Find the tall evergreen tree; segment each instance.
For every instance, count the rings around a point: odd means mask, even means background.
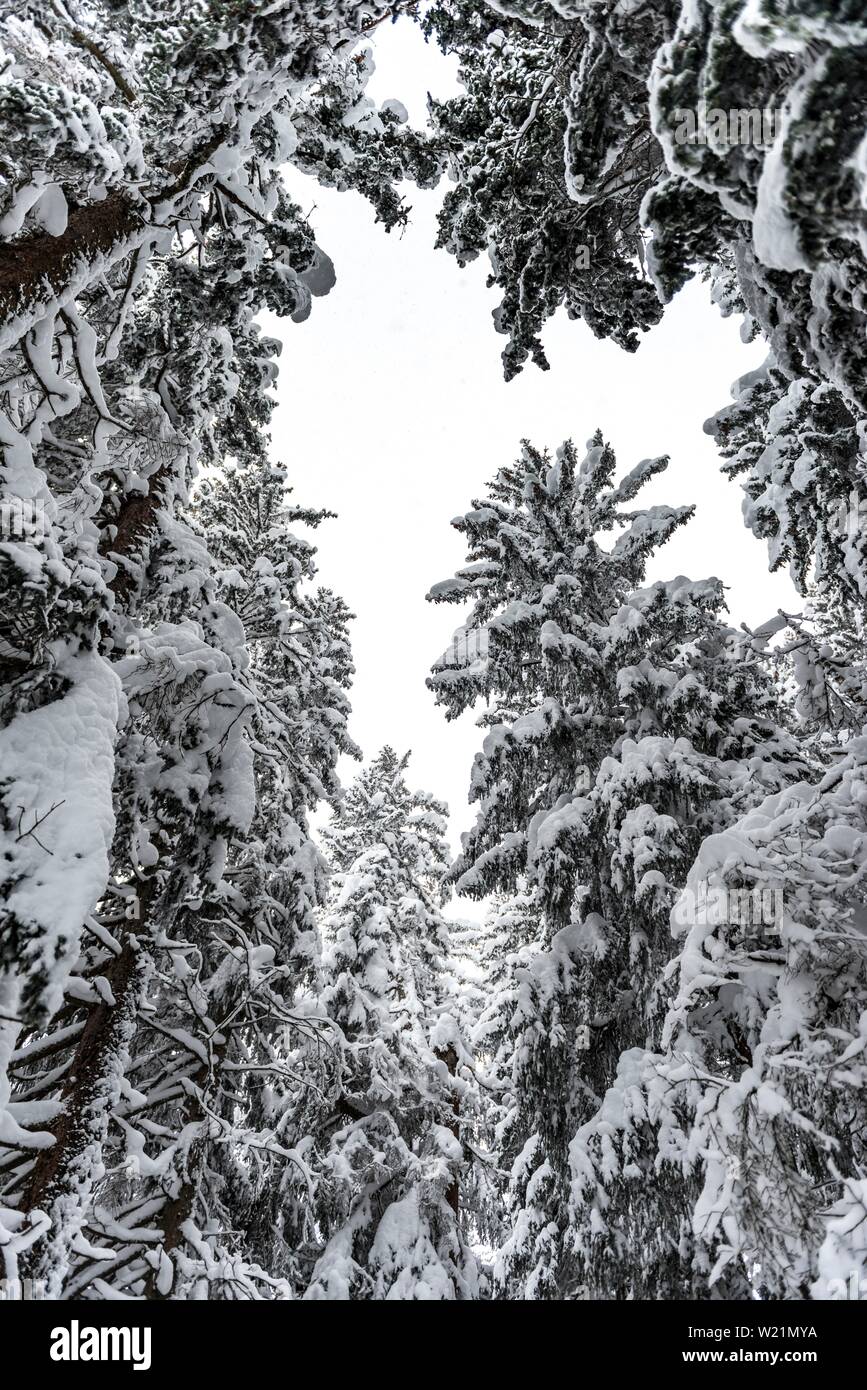
[[[464,1299],[478,1297],[479,1271],[459,1225],[460,1186],[465,1160],[461,1139],[463,1081],[454,1073],[467,1056],[456,1026],[447,925],[440,909],[441,883],[448,856],[444,838],[446,808],[424,793],[411,793],[404,777],[407,761],[386,747],[349,789],[325,838],[335,873],[330,907],[324,918],[323,1007],[340,1032],[331,1090],[310,1164],[315,1174],[313,1217],[321,1249],[304,1296],[310,1299]]]
[[[13,1056],[16,1106],[33,1127],[4,1183],[14,1210],[52,1222],[44,1238],[25,1251],[29,1273],[45,1280],[53,1296],[104,1296],[112,1289],[152,1297],[266,1297],[290,1291],[294,1267],[278,1234],[292,1219],[263,1223],[268,1207],[274,1217],[286,1167],[299,1164],[293,1128],[299,1081],[286,1062],[300,1034],[328,1030],[296,996],[314,981],[318,954],[314,911],[324,892],[324,863],[310,840],[306,817],[321,797],[335,795],[337,755],[353,750],[345,732],[349,660],[345,611],[332,595],[307,592],[314,570],[312,547],[289,530],[299,522],[318,523],[322,515],[288,505],[281,470],[250,468],[208,483],[187,522],[165,517],[143,580],[139,634],[119,667],[131,706],[117,757],[121,816],[115,836],[109,889],[92,917],[59,1010],[47,1026],[30,1030]],[[48,1148],[40,1125],[53,1116],[59,1097],[66,1109]]]
[[[648,125],[646,80],[670,5],[633,4],[628,16],[607,5],[520,3],[480,5],[470,0],[442,0],[425,12],[422,24],[448,54],[456,54],[465,94],[431,105],[432,138],[454,182],[443,201],[438,242],[462,265],[486,252],[491,262],[489,282],[504,292],[494,317],[496,330],[509,338],[502,358],[507,379],[519,372],[528,358],[544,369],[548,365],[539,335],[545,323],[562,305],[570,317],[583,319],[598,337],[609,337],[630,352],[638,347],[638,334],[659,320],[663,308],[642,264],[645,250],[638,216],[642,198],[660,172],[663,154]]]
[[[792,617],[785,641],[768,656],[789,672],[805,748],[820,765],[810,777],[765,798],[725,830],[704,840],[671,919],[680,950],[671,970],[675,988],[662,1030],[663,1050],[634,1071],[624,1112],[653,1111],[670,1159],[686,1176],[697,1177],[692,1223],[702,1263],[711,1270],[711,1286],[725,1288],[733,1269],[748,1275],[753,1296],[788,1299],[850,1296],[852,1274],[863,1277],[865,1255],[862,1231],[865,1190],[863,1024],[865,1004],[864,771],[865,680],[863,628],[851,628],[846,608],[820,599],[806,618]],[[764,648],[776,623],[754,638]],[[626,1146],[635,1141],[628,1123],[621,1126]]]
[[[489,250],[492,281],[505,291],[495,324],[511,338],[503,357],[510,376],[530,357],[545,366],[538,329],[561,304],[600,334],[634,349],[637,330],[658,321],[663,305],[699,269],[710,273],[723,310],[737,309],[770,340],[779,371],[836,389],[856,412],[864,407],[863,336],[859,329],[865,270],[862,217],[867,90],[863,75],[866,30],[860,15],[828,4],[771,3],[746,6],[742,0],[644,0],[628,7],[571,0],[508,0],[489,6],[466,0],[440,0],[421,20],[446,51],[457,54],[466,95],[433,105],[433,133],[457,182],[443,204],[440,243],[463,261]]]
[[[534,1021],[530,966],[541,947],[541,914],[530,893],[520,886],[515,893],[494,892],[482,923],[467,924],[462,945],[467,961],[467,1005],[472,1021],[469,1031],[475,1063],[474,1080],[479,1119],[476,1129],[476,1163],[469,1176],[475,1181],[473,1220],[480,1243],[496,1252],[510,1235],[509,1214],[503,1203],[504,1180],[515,1155],[513,1136],[520,1133],[517,1104],[521,1062],[521,1043],[524,1027]]]
[[[582,1156],[573,1143],[576,1133],[598,1118],[623,1056],[654,1047],[664,1015],[664,970],[674,950],[667,917],[703,836],[730,822],[740,806],[794,778],[801,766],[793,741],[780,729],[774,689],[748,642],[721,623],[722,585],[680,579],[639,588],[649,556],[690,516],[690,508],[626,510],[646,479],[666,466],[664,460],[647,460],[615,485],[615,458],[597,434],[582,463],[568,443],[553,462],[526,444],[517,465],[500,470],[486,496],[454,524],[469,539],[469,566],[431,592],[433,600],[474,604],[461,640],[475,659],[439,664],[429,682],[451,717],[484,696],[486,737],[473,769],[471,795],[480,808],[453,873],[460,892],[507,891],[525,875],[543,912],[544,950],[527,969],[532,1005],[516,1018],[519,1064],[509,1200],[512,1231],[499,1257],[498,1284],[507,1297],[571,1297],[588,1288],[599,1297],[675,1297],[696,1293],[691,1271],[679,1250],[689,1235],[688,1196],[673,1176],[654,1174],[653,1152],[635,1153],[616,1201],[582,1195]],[[623,527],[607,550],[597,537]]]
[[[4,933],[0,950],[0,1104],[6,1149],[0,1222],[6,1267],[47,1277],[51,1295],[132,1288],[150,1296],[268,1292],[270,1275],[247,1277],[262,1243],[240,1237],[259,1190],[272,1190],[273,1163],[289,1163],[252,1097],[255,1068],[281,1073],[279,1030],[297,1025],[290,1003],[311,969],[313,910],[325,880],[306,828],[307,810],[334,787],[333,762],[345,744],[346,611],[326,594],[311,608],[297,589],[310,572],[310,554],[285,535],[277,496],[283,484],[265,465],[278,344],[262,336],[254,318],[261,306],[299,322],[333,282],[333,268],[281,184],[281,168],[297,145],[296,118],[308,144],[332,116],[317,82],[361,107],[368,67],[350,58],[359,35],[385,11],[352,3],[264,6],[137,9],[114,3],[46,6],[0,4],[0,417],[3,616],[0,649]],[[221,565],[183,515],[199,470],[219,470],[234,458],[268,515],[250,547],[237,528]],[[358,185],[379,189],[370,141],[349,121],[342,149],[347,183],[358,151]],[[237,481],[223,488],[206,527],[238,522]],[[247,1112],[228,1097],[247,1085]],[[388,222],[399,208],[377,193]]]
[[[863,75],[867,32],[861,15],[829,4],[719,2],[682,3],[673,34],[660,48],[650,74],[651,125],[664,150],[668,173],[646,199],[643,213],[653,232],[652,269],[663,298],[668,299],[701,262],[720,266],[735,284],[740,304],[770,341],[778,368],[792,381],[802,377],[838,389],[849,406],[862,413],[865,402],[863,333],[859,331],[866,270],[862,218],[865,171],[862,150],[867,121],[867,84]]]
[[[862,612],[867,598],[867,563],[864,520],[867,515],[867,489],[863,438],[857,417],[837,389],[802,376],[789,380],[770,356],[763,367],[734,383],[734,403],[718,412],[704,427],[715,439],[725,460],[723,471],[730,477],[743,477],[743,519],[754,535],[766,541],[772,571],[787,564],[790,578],[803,595],[815,588]]]

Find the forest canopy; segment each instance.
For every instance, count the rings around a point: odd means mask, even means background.
[[[867,14],[834,0],[451,0],[416,6],[365,0],[0,0],[0,1252],[6,1281],[34,1281],[48,1299],[438,1300],[827,1299],[867,1273],[867,669],[865,665],[867,317]],[[731,624],[718,578],[647,579],[647,565],[693,514],[681,499],[645,504],[642,489],[668,459],[617,459],[592,418],[556,450],[521,441],[453,521],[467,556],[427,597],[460,608],[455,635],[427,682],[447,721],[472,709],[480,730],[466,785],[474,823],[451,857],[442,802],[414,785],[406,749],[377,749],[346,788],[337,761],[362,755],[351,735],[351,611],[319,572],[312,534],[329,516],[294,497],[292,456],[276,458],[270,435],[281,345],[258,325],[268,310],[290,335],[339,284],[314,222],[287,193],[287,171],[369,202],[385,233],[400,233],[416,188],[442,190],[435,254],[486,264],[506,378],[548,366],[541,335],[558,310],[631,354],[691,278],[767,352],[705,427],[743,504],[744,540],[789,574],[803,603],[755,630]],[[461,89],[412,126],[400,100],[370,97],[372,31],[399,19],[457,61]],[[451,894],[485,901],[482,921],[444,911]]]

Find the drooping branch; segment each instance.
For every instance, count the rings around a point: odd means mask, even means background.
[[[127,81],[123,74],[101,46],[88,34],[74,23],[68,14],[53,0],[52,7],[65,24],[70,25],[70,36],[75,43],[91,55],[109,74],[115,86],[129,104],[134,104],[137,100],[137,94]]]

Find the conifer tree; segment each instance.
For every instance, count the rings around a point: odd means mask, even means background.
[[[511,888],[525,875],[543,914],[543,949],[526,970],[530,1000],[515,1020],[519,1060],[509,1201],[511,1230],[495,1269],[500,1289],[508,1297],[632,1296],[677,1297],[694,1292],[691,1269],[678,1251],[689,1234],[688,1197],[671,1175],[655,1178],[652,1152],[636,1157],[614,1204],[580,1196],[581,1158],[572,1141],[599,1113],[623,1057],[654,1047],[664,1016],[664,970],[673,953],[668,914],[704,836],[729,823],[739,807],[795,778],[802,765],[793,742],[780,727],[775,692],[751,646],[718,617],[724,598],[719,581],[676,580],[639,588],[649,556],[690,515],[690,508],[628,511],[628,504],[666,460],[646,460],[615,485],[615,457],[597,434],[581,463],[568,443],[553,462],[527,444],[516,466],[502,469],[483,498],[454,523],[469,541],[468,566],[430,592],[434,601],[473,602],[458,650],[471,650],[474,660],[440,661],[429,682],[451,717],[484,697],[487,733],[474,765],[470,794],[480,808],[453,873],[459,890],[474,895]],[[639,1263],[626,1256],[639,1239],[645,1258]],[[621,527],[623,531],[604,549],[600,536]]]
[[[497,1251],[509,1236],[508,1214],[502,1200],[504,1180],[515,1155],[513,1140],[517,1131],[517,1091],[520,1068],[520,1047],[524,1026],[531,1021],[531,964],[540,947],[541,915],[527,889],[519,887],[515,893],[494,892],[482,923],[468,924],[462,945],[467,958],[467,1005],[473,1018],[470,1034],[475,1064],[474,1080],[479,1117],[476,1133],[477,1161],[469,1176],[476,1181],[474,1220],[480,1242]]]
[[[703,842],[672,920],[682,944],[674,976],[677,988],[663,1027],[664,1052],[645,1073],[644,1088],[665,1132],[668,1153],[685,1175],[700,1175],[691,1224],[713,1289],[724,1287],[733,1269],[761,1298],[834,1298],[831,1282],[863,1277],[865,1252],[861,1234],[867,1167],[863,1138],[865,964],[864,960],[863,815],[864,739],[859,734],[819,781],[803,781],[764,800],[722,834]],[[772,901],[771,913],[741,912],[737,923],[719,907],[736,899],[753,904],[759,895]]]
[[[306,816],[323,796],[335,796],[337,755],[354,751],[345,731],[349,664],[345,608],[331,595],[306,590],[314,572],[313,549],[289,530],[299,522],[317,524],[323,515],[288,505],[281,470],[250,467],[208,483],[187,521],[165,519],[142,582],[141,637],[119,665],[131,707],[118,756],[122,818],[115,837],[110,891],[99,904],[58,1015],[16,1052],[16,1100],[32,1125],[50,1118],[59,1096],[71,1120],[56,1127],[50,1148],[36,1131],[37,1165],[14,1168],[5,1185],[19,1212],[46,1212],[49,1232],[26,1251],[27,1269],[57,1296],[106,1296],[111,1289],[152,1297],[285,1297],[295,1272],[281,1231],[292,1228],[291,1213],[276,1212],[287,1166],[304,1167],[293,1142],[300,1079],[286,1063],[299,1038],[329,1030],[302,997],[315,980],[318,952],[314,911],[324,892],[326,866],[311,842]]]
[[[295,116],[309,141],[329,105],[310,94],[323,77],[337,91],[333,53],[346,45],[347,104],[360,101],[369,68],[352,67],[350,53],[376,6],[208,6],[181,13],[94,2],[78,6],[0,5],[0,305],[2,497],[0,680],[4,920],[0,956],[0,1121],[5,1139],[0,1225],[7,1271],[45,1277],[52,1297],[125,1288],[160,1297],[273,1288],[238,1243],[251,1193],[273,1189],[273,1162],[291,1162],[262,1118],[236,1111],[227,1098],[258,1074],[283,1073],[281,1028],[300,1027],[291,1004],[315,957],[312,913],[325,880],[306,828],[307,810],[334,789],[333,762],[345,745],[346,611],[326,594],[312,608],[299,597],[311,554],[288,541],[289,567],[273,553],[285,540],[275,498],[283,483],[265,465],[278,344],[262,336],[254,317],[261,307],[298,322],[333,284],[333,268],[281,184],[281,168],[296,144]],[[241,546],[224,573],[184,514],[199,470],[221,470],[233,458],[271,516],[252,549]],[[349,123],[342,152],[350,183],[356,133]],[[362,179],[379,188],[368,147]],[[219,498],[231,511],[233,484]]]
[[[801,376],[789,381],[771,356],[763,367],[734,383],[734,403],[718,412],[704,427],[714,436],[724,459],[723,471],[730,477],[742,477],[744,522],[756,536],[766,541],[772,571],[786,564],[792,581],[803,595],[815,589],[861,611],[867,598],[867,564],[865,560],[865,457],[857,418],[838,390]]]
[[[862,16],[822,4],[807,8],[798,3],[718,4],[705,0],[681,5],[671,37],[660,48],[649,73],[651,123],[665,153],[666,175],[648,195],[642,213],[653,232],[652,270],[661,295],[667,301],[702,262],[730,272],[741,308],[769,339],[777,366],[789,380],[835,387],[850,408],[862,413],[865,402],[863,340],[855,327],[867,272],[860,216],[866,175],[861,151],[867,122],[867,85],[864,80],[865,29]]]
[[[641,4],[619,18],[609,7],[523,2],[485,6],[465,0],[441,0],[423,15],[425,34],[434,35],[445,52],[458,56],[465,95],[431,104],[432,145],[441,152],[454,185],[444,196],[438,241],[462,265],[486,252],[491,262],[489,281],[504,293],[493,319],[497,330],[509,338],[502,355],[507,379],[519,372],[528,358],[544,369],[548,365],[540,338],[543,325],[562,305],[570,317],[583,319],[598,337],[609,337],[630,352],[638,348],[638,334],[659,320],[663,307],[643,267],[644,249],[638,214],[642,198],[663,164],[660,149],[648,126],[646,80],[668,7]]]
[[[620,1098],[623,1113],[653,1113],[669,1157],[693,1186],[692,1224],[700,1263],[708,1270],[711,1296],[739,1275],[753,1297],[788,1299],[848,1297],[852,1277],[863,1278],[864,1252],[861,1236],[865,1172],[863,1137],[863,1015],[865,1000],[863,852],[863,783],[865,704],[863,627],[845,605],[814,596],[806,616],[782,615],[754,635],[754,645],[789,675],[803,748],[813,766],[808,777],[762,800],[721,833],[705,839],[671,916],[679,951],[670,971],[675,987],[662,1028],[662,1054],[643,1059]],[[782,644],[770,649],[768,642],[789,625]]]
[[[333,1089],[311,1164],[315,1171],[315,1219],[322,1248],[304,1297],[315,1299],[466,1299],[478,1296],[479,1272],[460,1228],[460,1185],[465,1162],[460,1131],[463,1083],[454,1073],[468,1057],[456,1026],[447,926],[440,909],[441,880],[449,856],[443,839],[446,808],[424,793],[410,793],[404,775],[407,763],[387,746],[349,789],[325,838],[335,874],[333,892],[324,921],[323,1006],[341,1033]]]
[[[629,7],[572,0],[511,0],[484,7],[467,0],[441,0],[421,18],[426,31],[459,60],[465,95],[432,106],[433,135],[457,184],[444,201],[439,242],[462,262],[488,251],[492,281],[505,292],[494,323],[510,340],[503,357],[508,377],[530,357],[544,367],[539,329],[561,304],[597,332],[634,351],[637,331],[658,321],[665,303],[698,269],[709,277],[722,311],[744,313],[749,331],[763,333],[773,350],[773,364],[787,379],[835,389],[857,414],[865,406],[862,335],[857,327],[865,277],[862,209],[867,95],[863,74],[866,30],[860,16],[825,5],[716,3],[643,0]]]

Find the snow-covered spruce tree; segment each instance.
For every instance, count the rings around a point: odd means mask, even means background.
[[[439,242],[463,261],[489,251],[492,281],[505,291],[495,324],[511,338],[503,357],[510,376],[531,356],[544,366],[538,330],[561,303],[602,335],[634,348],[636,330],[658,321],[664,304],[697,269],[711,272],[723,309],[744,311],[768,339],[785,378],[835,387],[856,412],[865,404],[862,308],[865,277],[863,218],[867,92],[864,71],[867,31],[862,15],[826,5],[728,0],[644,0],[628,6],[580,0],[505,0],[481,7],[470,0],[442,0],[421,17],[425,30],[458,57],[466,95],[432,105],[433,139],[457,183],[444,202]],[[647,279],[643,274],[645,233],[653,233]]]
[[[471,1118],[465,1076],[470,1059],[458,1031],[449,962],[448,928],[440,909],[441,881],[449,858],[444,839],[445,808],[426,794],[410,792],[404,776],[407,761],[386,747],[349,789],[325,838],[335,874],[329,909],[323,921],[324,947],[322,1006],[340,1030],[333,1082],[308,1161],[313,1174],[313,1220],[320,1253],[308,1277],[307,1299],[471,1299],[479,1296],[479,1271],[461,1229],[459,1210],[464,1154],[460,1129]]]
[[[476,1182],[472,1202],[474,1228],[481,1243],[496,1251],[510,1235],[509,1214],[503,1203],[503,1186],[509,1175],[501,1166],[511,1147],[511,1130],[517,1119],[516,1089],[520,1066],[519,1052],[524,1023],[531,1021],[532,997],[529,968],[540,947],[541,915],[530,893],[520,887],[512,893],[495,892],[492,896],[483,921],[465,924],[458,948],[466,962],[465,995],[471,1022],[469,1033],[474,1057],[478,1114],[476,1156],[478,1160],[468,1176]]]
[[[205,922],[224,912],[233,842],[254,834],[267,780],[256,771],[268,742],[297,695],[269,691],[260,710],[242,623],[220,595],[207,551],[177,524],[196,471],[232,457],[251,469],[263,458],[278,345],[260,336],[253,316],[262,305],[297,321],[333,282],[331,266],[281,187],[279,170],[296,144],[295,114],[310,138],[317,115],[309,94],[333,58],[384,12],[374,5],[330,4],[198,8],[182,14],[97,1],[73,7],[0,4],[0,445],[3,449],[0,668],[3,856],[0,1021],[4,1259],[12,1275],[22,1255],[56,1295],[96,1273],[123,1269],[132,1287],[140,1250],[177,1241],[201,1156],[174,1150],[170,1124],[149,1132],[162,1154],[124,1152],[116,1107],[138,1105],[132,1075],[149,1076],[148,1112],[202,1086],[232,1039],[222,1038],[205,1006],[218,998],[215,963]],[[302,809],[327,786],[321,775],[342,739],[342,696],[318,728],[321,747],[292,753],[282,800],[298,814],[272,831],[293,856],[274,856],[292,901],[309,914],[314,876]],[[323,690],[345,647],[340,605],[326,598],[318,636],[306,626],[312,686]],[[116,1220],[114,1185],[127,1164],[134,1210],[137,1178],[165,1183],[147,1214],[163,1211],[163,1234],[130,1235],[138,1216]],[[162,1050],[143,1051],[144,1014],[164,1012],[175,1034]],[[181,1291],[187,1274],[155,1258],[147,1289]],[[86,1225],[97,1189],[104,1194],[113,1227]],[[169,611],[174,569],[183,570],[191,601]],[[285,1012],[288,959],[280,957],[272,1004]],[[280,642],[295,620],[272,616]],[[342,155],[348,166],[355,134],[350,121]],[[280,945],[311,926],[302,914]],[[362,182],[377,187],[367,149]],[[176,1105],[170,1123],[186,1123],[184,1105]]]
[[[803,595],[815,587],[845,603],[861,608],[867,599],[867,564],[864,520],[867,513],[867,472],[863,426],[835,388],[803,376],[790,381],[770,357],[763,367],[739,380],[733,388],[734,403],[718,412],[704,427],[713,435],[726,462],[722,469],[731,477],[743,477],[745,525],[767,542],[771,570],[787,564],[792,581]]]
[[[642,213],[653,234],[651,265],[661,296],[667,300],[701,264],[712,266],[716,297],[724,313],[745,313],[747,333],[765,335],[772,349],[765,367],[735,384],[736,402],[707,426],[720,440],[729,473],[746,473],[745,522],[768,540],[773,565],[789,559],[796,584],[803,585],[807,565],[862,602],[865,593],[860,550],[865,487],[863,299],[867,273],[863,232],[864,140],[867,129],[867,31],[861,15],[839,15],[833,6],[757,5],[702,3],[683,7],[675,33],[658,55],[651,80],[651,121],[664,150],[669,174],[648,196]]]
[[[682,944],[674,975],[678,990],[664,1027],[665,1053],[631,1095],[636,1111],[651,1097],[675,1160],[702,1178],[692,1226],[716,1272],[747,1268],[765,1297],[837,1297],[864,1261],[864,915],[863,732],[866,720],[864,648],[864,452],[861,306],[865,266],[858,205],[864,167],[851,153],[864,140],[864,26],[829,15],[757,10],[730,34],[702,7],[683,20],[668,70],[657,77],[658,110],[672,128],[671,101],[713,78],[713,106],[728,107],[744,82],[750,99],[776,105],[776,145],[748,157],[741,151],[679,150],[680,173],[705,190],[693,199],[713,236],[725,234],[716,214],[728,196],[737,225],[723,297],[769,335],[773,350],[764,367],[735,384],[735,402],[707,424],[728,460],[726,471],[744,475],[746,523],[768,542],[772,568],[788,561],[791,577],[810,602],[804,615],[783,615],[764,630],[791,628],[778,656],[789,663],[804,740],[826,768],[823,775],[770,798],[702,849],[673,922]],[[773,934],[736,930],[717,913],[695,911],[696,895],[713,902],[765,885],[779,896]],[[691,233],[681,184],[657,213],[659,263],[677,264]],[[736,168],[741,180],[736,202],[729,185]],[[737,61],[739,43],[756,61]]]
[[[754,636],[760,648],[788,624],[790,632],[769,656],[790,675],[803,744],[825,769],[765,799],[724,831],[705,840],[671,919],[680,950],[670,970],[675,992],[664,1023],[662,1055],[635,1059],[611,1097],[607,1163],[614,1168],[640,1139],[641,1118],[652,1114],[668,1159],[698,1183],[691,1222],[701,1265],[711,1268],[711,1289],[725,1288],[734,1270],[749,1276],[751,1296],[794,1299],[850,1297],[851,1279],[864,1276],[865,1120],[865,917],[864,728],[867,718],[863,616],[820,595],[804,616],[781,616]],[[600,1150],[601,1126],[583,1148]]]
[[[654,232],[654,273],[666,297],[688,277],[700,239],[703,258],[720,263],[720,299],[768,337],[772,351],[764,368],[737,383],[734,403],[709,423],[733,472],[745,475],[745,521],[768,542],[772,566],[784,563],[812,605],[782,649],[792,661],[803,731],[827,769],[823,776],[772,797],[702,849],[674,921],[683,943],[675,975],[678,993],[665,1024],[666,1055],[644,1083],[669,1131],[671,1154],[703,1178],[692,1224],[716,1270],[751,1269],[756,1286],[771,1297],[829,1297],[830,1281],[863,1269],[864,1248],[863,895],[864,559],[864,140],[867,123],[867,33],[862,16],[825,7],[701,5],[683,8],[676,35],[660,55],[652,83],[652,108],[672,176],[645,203]],[[738,931],[712,913],[695,913],[695,894],[727,895],[769,884],[781,901],[774,935]],[[757,121],[769,127],[760,138],[731,138],[731,124]],[[677,139],[684,117],[703,102],[694,139]]]
[[[711,1297],[729,1297],[740,1282],[747,1296],[769,1298],[845,1298],[864,1273],[863,1215],[865,1194],[863,1028],[865,999],[864,908],[863,729],[867,720],[863,615],[840,600],[814,596],[805,616],[781,615],[752,635],[759,652],[787,626],[790,633],[768,656],[788,676],[803,749],[816,771],[807,779],[771,796],[703,843],[670,920],[680,950],[667,972],[675,992],[663,1024],[661,1053],[628,1052],[597,1116],[580,1131],[571,1147],[577,1198],[609,1206],[611,1182],[647,1148],[648,1121],[658,1136],[657,1161],[681,1171],[691,1204],[692,1266]]]
[[[129,1294],[182,1297],[286,1296],[294,1283],[292,1215],[281,1200],[286,1168],[304,1166],[293,1142],[298,1093],[318,1076],[299,1077],[286,1063],[300,1036],[321,1035],[328,1026],[299,992],[316,978],[315,909],[324,889],[324,866],[307,833],[307,813],[323,795],[334,795],[337,754],[354,751],[345,734],[349,665],[345,610],[333,596],[301,587],[314,573],[312,548],[289,530],[300,521],[316,525],[322,515],[287,505],[282,471],[265,466],[234,471],[205,487],[190,522],[165,520],[148,565],[149,602],[166,617],[137,645],[122,672],[131,710],[119,752],[124,814],[115,837],[111,898],[88,920],[94,943],[84,947],[60,1014],[14,1056],[24,1114],[31,1096],[60,1094],[71,1120],[30,1172],[26,1163],[7,1182],[10,1196],[23,1187],[23,1207],[48,1209],[53,1229],[30,1253],[28,1271],[62,1296]],[[151,870],[141,885],[130,874],[134,848]]]
[[[443,202],[438,243],[464,264],[486,252],[491,260],[490,282],[504,292],[494,316],[496,329],[510,339],[502,355],[507,378],[516,375],[528,357],[542,367],[547,365],[539,334],[545,322],[563,305],[570,317],[583,319],[598,337],[610,337],[631,352],[638,346],[638,333],[658,321],[663,308],[643,268],[644,248],[638,217],[642,197],[662,169],[662,152],[649,127],[646,78],[666,28],[667,3],[631,5],[627,14],[607,5],[525,3],[480,5],[471,0],[443,0],[424,13],[423,25],[447,53],[457,54],[465,95],[431,104],[432,138],[454,181]]]
[[[308,835],[308,813],[325,798],[332,802],[340,794],[335,769],[338,754],[361,756],[345,730],[349,707],[345,693],[353,672],[347,633],[348,613],[342,600],[326,589],[310,590],[306,583],[315,576],[314,548],[294,533],[295,525],[318,526],[327,514],[288,504],[283,470],[269,467],[257,479],[237,470],[222,484],[204,486],[195,511],[196,526],[207,536],[217,568],[217,590],[230,599],[247,635],[257,699],[253,721],[258,804],[249,841],[238,843],[226,872],[233,896],[231,918],[246,932],[264,930],[284,973],[272,978],[279,1006],[270,1012],[255,998],[253,1027],[243,1042],[251,1067],[242,1074],[248,1123],[255,1132],[249,1148],[223,1145],[222,1154],[243,1157],[232,1179],[231,1227],[244,1230],[244,1248],[265,1268],[301,1287],[306,1270],[297,1267],[297,1249],[304,1241],[307,1223],[306,1202],[293,1206],[303,1165],[300,1151],[306,1137],[299,1118],[307,1089],[322,1083],[322,1064],[299,1074],[290,1060],[312,1039],[323,1051],[333,1044],[333,1029],[318,1000],[320,944],[316,915],[327,890],[327,866]],[[239,1077],[224,1092],[237,1115]],[[259,1142],[264,1135],[275,1145],[271,1151]]]
[[[292,1210],[287,1170],[303,1171],[295,1119],[300,1092],[321,1079],[316,1071],[302,1078],[288,1061],[300,1038],[321,1037],[325,1024],[315,1002],[317,947],[314,914],[325,888],[324,865],[308,834],[307,815],[320,799],[337,793],[334,766],[339,753],[356,753],[346,734],[347,703],[344,691],[351,675],[344,605],[327,591],[308,592],[306,584],[315,574],[313,547],[293,534],[295,524],[317,525],[324,515],[287,504],[284,472],[264,464],[205,485],[192,515],[197,532],[211,547],[214,578],[190,605],[197,571],[168,567],[180,603],[222,647],[244,636],[235,658],[247,694],[256,810],[248,834],[231,839],[218,892],[198,907],[197,972],[205,1012],[190,1010],[189,987],[165,993],[158,1011],[163,1030],[173,1009],[176,1031],[200,1040],[210,1065],[186,1086],[186,1103],[170,1112],[169,1130],[198,1128],[196,1164],[191,1166],[181,1148],[166,1167],[166,1150],[142,1197],[167,1196],[170,1225],[162,1251],[189,1238],[178,1215],[190,1212],[203,1229],[234,1232],[228,1271],[241,1289],[238,1253],[263,1265],[270,1275],[299,1283],[293,1259],[303,1223]],[[232,1294],[226,1267],[212,1258],[208,1274],[218,1295]],[[159,1055],[135,1083],[143,1091],[151,1069],[160,1093],[166,1064]],[[162,958],[175,969],[184,945],[161,923],[170,956]],[[185,1251],[179,1266],[190,1287],[199,1272]],[[213,1046],[213,1020],[227,1019],[225,1045]],[[176,1279],[173,1296],[184,1295]]]
[[[867,983],[864,871],[867,854],[865,774],[867,747],[859,734],[819,781],[801,782],[766,799],[723,834],[704,841],[672,920],[682,942],[675,973],[677,991],[663,1027],[664,1054],[643,1071],[643,1095],[623,1093],[624,1112],[639,1115],[647,1103],[657,1118],[671,1162],[702,1178],[691,1224],[714,1287],[736,1269],[748,1274],[758,1296],[782,1299],[845,1297],[853,1270],[860,1281],[867,1273],[865,1120]],[[717,904],[755,896],[757,890],[773,896],[776,912],[769,922],[732,924]]]
[[[507,1297],[678,1297],[702,1292],[685,1248],[689,1240],[690,1196],[680,1171],[655,1167],[656,1139],[651,1124],[615,1192],[585,1198],[574,1182],[574,1134],[596,1117],[624,1051],[652,1049],[660,1034],[666,992],[662,974],[675,948],[667,918],[703,837],[730,822],[741,806],[795,778],[801,766],[793,742],[781,729],[774,689],[748,640],[720,621],[723,598],[720,581],[676,580],[640,588],[647,559],[690,514],[690,508],[629,511],[631,499],[666,460],[647,460],[615,485],[615,458],[597,434],[582,463],[568,443],[552,462],[527,444],[516,466],[502,469],[483,498],[453,524],[468,538],[469,566],[431,591],[433,601],[472,602],[470,617],[429,682],[451,717],[484,698],[489,704],[479,721],[489,729],[474,766],[470,793],[480,810],[452,875],[465,894],[508,891],[524,876],[543,914],[543,949],[523,973],[527,994],[515,1019],[516,1112],[507,1134],[511,1231],[496,1267],[499,1288]],[[596,536],[624,527],[606,550]]]
[[[642,213],[653,232],[652,264],[661,295],[667,299],[688,278],[697,262],[731,265],[743,304],[771,343],[778,368],[792,381],[802,377],[835,387],[859,413],[866,403],[863,300],[867,270],[863,225],[865,180],[864,139],[867,128],[867,28],[862,14],[830,4],[802,5],[796,0],[745,5],[741,0],[702,0],[682,5],[674,34],[660,49],[650,78],[652,126],[664,149],[669,175],[648,196]]]

